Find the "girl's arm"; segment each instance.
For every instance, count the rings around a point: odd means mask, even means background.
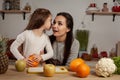
[[[14,42],[11,44],[10,49],[10,50],[14,56],[15,56],[17,60],[24,59],[23,55],[19,52],[18,47],[22,45],[22,44],[25,40],[25,32],[24,32],[20,34],[19,34]]]
[[[47,53],[46,54],[42,54],[41,56],[43,61],[47,60],[53,57],[53,49],[50,41],[47,35],[46,38],[48,40],[44,40],[46,41],[46,47],[45,48]]]

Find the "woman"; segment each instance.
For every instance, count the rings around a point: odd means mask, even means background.
[[[11,47],[11,51],[16,58],[18,60],[23,59],[27,62],[27,66],[33,67],[34,65],[31,64],[35,61],[40,62],[41,62],[46,60],[52,57],[53,55],[53,51],[49,38],[44,32],[45,30],[49,30],[51,26],[52,17],[51,12],[47,9],[41,8],[39,8],[35,10],[32,15],[29,21],[28,25],[25,30],[26,31],[24,31],[17,36],[16,40],[12,43]],[[20,55],[22,54],[18,51],[18,47],[22,44],[24,43],[23,55]],[[41,51],[45,50],[43,49],[46,48],[47,53],[45,54],[41,54]],[[32,55],[34,55],[34,59],[32,60],[28,58]]]
[[[73,19],[72,17],[69,13],[63,12],[59,13],[58,13],[54,20],[54,21],[52,25],[53,35],[50,36],[50,38],[53,48],[54,54],[53,59],[55,60],[56,58],[59,62],[60,60],[60,65],[64,65],[68,66],[72,59],[73,60],[75,58],[77,58],[79,49],[79,44],[78,40],[76,40],[73,36]]]

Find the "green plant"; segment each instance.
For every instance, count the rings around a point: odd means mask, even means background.
[[[116,57],[111,58],[113,59],[115,64],[117,68],[115,72],[115,74],[119,74],[120,76],[120,56]]]
[[[83,51],[87,51],[88,42],[89,38],[89,31],[87,30],[76,30],[76,39],[79,41],[80,45],[80,49],[78,50]]]

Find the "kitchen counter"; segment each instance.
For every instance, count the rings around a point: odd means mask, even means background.
[[[46,77],[42,74],[44,73],[36,74],[30,74],[26,72],[26,70],[23,72],[17,72],[14,66],[15,65],[9,65],[9,67],[6,73],[4,74],[0,74],[0,80],[84,80],[82,79],[87,80],[120,80],[120,75],[114,75],[110,77],[105,78],[96,76],[94,71],[92,68],[91,73],[88,77],[84,78],[80,78],[75,75],[75,72],[71,72],[60,74],[56,74],[52,77]]]

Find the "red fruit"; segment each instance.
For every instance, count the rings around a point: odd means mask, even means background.
[[[98,53],[95,53],[91,55],[93,56],[91,57],[95,58],[99,58]]]
[[[120,12],[120,10],[119,6],[113,6],[112,9],[113,12]]]
[[[119,13],[120,11],[120,5],[119,7]]]
[[[115,12],[115,6],[112,7],[112,12]]]
[[[119,6],[116,6],[116,12],[119,12]]]
[[[102,51],[100,54],[101,57],[108,57],[107,52],[106,51]]]

